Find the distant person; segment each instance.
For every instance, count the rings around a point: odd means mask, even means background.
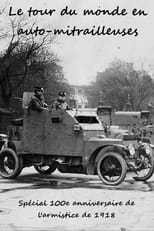
[[[138,137],[141,137],[142,136],[142,132],[140,128],[135,124],[133,124],[132,131],[132,133]]]
[[[44,89],[41,87],[35,87],[34,92],[34,94],[31,98],[31,100],[29,106],[30,109],[33,110],[40,112],[44,109],[47,109],[47,104],[45,103],[44,94]]]
[[[58,95],[58,99],[54,102],[52,108],[57,109],[55,110],[59,109],[66,110],[71,110],[70,106],[67,104],[66,99],[66,93],[62,91],[60,91]]]

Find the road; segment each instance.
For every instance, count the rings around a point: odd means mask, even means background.
[[[75,174],[62,174],[57,171],[50,176],[40,175],[32,168],[25,168],[19,177],[14,180],[8,180],[0,178],[0,231],[12,231],[49,230],[82,230],[128,231],[132,230],[134,231],[141,230],[148,231],[154,231],[154,176],[147,182],[135,182],[130,173],[121,185],[114,187],[104,186],[97,176],[90,176]]]

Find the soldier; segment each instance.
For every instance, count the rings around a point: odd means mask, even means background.
[[[140,128],[138,128],[140,127],[136,125],[138,124],[133,124],[132,131],[132,133],[138,137],[141,137],[142,136],[142,132]]]
[[[61,91],[60,90],[58,97],[58,98],[53,104],[52,108],[57,109],[55,110],[59,109],[66,110],[71,110],[71,109],[65,100],[66,98],[66,93]]]
[[[47,109],[47,103],[46,105],[45,101],[43,93],[44,95],[44,89],[40,87],[35,87],[34,91],[34,95],[32,96],[31,101],[29,105],[29,107],[32,111],[33,110],[40,112],[44,109]]]

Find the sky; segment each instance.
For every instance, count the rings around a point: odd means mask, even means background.
[[[119,28],[121,30],[124,28],[128,29],[132,27],[132,31],[137,30],[137,36],[135,36],[135,32],[131,35],[127,35],[123,36],[119,35],[81,35],[83,34],[73,36],[63,35],[55,36],[55,42],[51,44],[50,49],[54,51],[60,59],[63,67],[65,77],[69,82],[70,84],[79,85],[86,85],[93,81],[95,81],[97,72],[103,72],[113,60],[118,59],[128,62],[133,62],[136,68],[143,68],[148,71],[153,75],[154,71],[154,31],[153,27],[154,17],[154,0],[144,0],[68,0],[23,0],[22,1],[16,0],[1,0],[0,6],[7,5],[7,13],[12,6],[12,14],[16,13],[18,9],[22,9],[23,14],[28,15],[28,11],[31,6],[33,9],[42,10],[42,13],[46,8],[48,12],[51,8],[53,11],[52,15],[42,15],[27,17],[32,20],[37,20],[37,25],[41,28],[46,28],[53,31],[55,29],[60,28],[65,30],[69,28],[72,29],[74,25],[76,28],[83,29],[87,28],[90,29],[105,26],[105,29],[110,28],[115,29]],[[101,12],[99,15],[83,16],[83,9],[91,9],[96,12],[100,12],[104,9],[108,9],[111,12],[118,7],[119,9],[118,13],[121,15],[104,15]],[[75,10],[76,15],[60,15],[68,5],[68,11]],[[132,13],[133,9],[137,9],[137,11],[144,10],[145,16],[133,15]],[[15,16],[10,16],[8,14],[4,20],[2,15],[0,19],[1,22]],[[121,16],[122,9],[127,14],[125,15]]]

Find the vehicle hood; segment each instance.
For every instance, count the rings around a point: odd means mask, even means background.
[[[97,142],[95,141],[103,142],[107,144],[111,143],[114,144],[122,144],[123,143],[122,139],[111,138],[103,137],[105,138],[101,137],[97,136],[99,137],[94,137],[88,138],[90,139],[87,141],[92,141]]]
[[[83,132],[84,140],[89,140],[91,138],[97,138],[97,137],[101,138],[105,138],[105,136],[104,131],[102,127],[99,123],[97,124],[80,124],[81,128]]]
[[[129,133],[128,129],[124,129],[119,127],[120,126],[111,126],[110,129],[111,132],[120,133],[124,134],[128,134]]]
[[[101,124],[100,123],[92,124],[88,124],[90,123],[86,124],[82,124],[80,123],[81,128],[86,131],[103,131],[103,128]]]
[[[86,143],[85,147],[88,147],[89,152],[92,153],[93,153],[93,151],[100,147],[105,146],[116,146],[123,147],[125,146],[122,139],[108,138],[104,137],[106,138],[96,137],[91,137],[88,139],[83,141]]]

